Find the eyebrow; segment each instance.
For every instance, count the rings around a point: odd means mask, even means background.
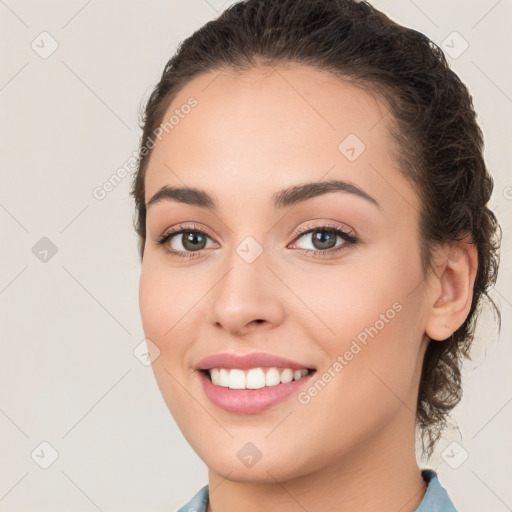
[[[337,180],[330,180],[296,185],[282,190],[272,195],[272,202],[275,209],[280,209],[296,205],[311,199],[328,193],[337,192],[349,193],[364,199],[380,209],[380,204],[371,196],[360,188],[353,184],[348,182]],[[146,208],[163,201],[174,201],[207,209],[216,212],[218,203],[216,199],[203,190],[197,188],[184,186],[173,187],[165,185],[156,192],[146,204]]]

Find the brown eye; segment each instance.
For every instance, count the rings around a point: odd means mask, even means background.
[[[181,245],[186,249],[184,250],[193,251],[200,250],[205,248],[207,239],[207,236],[200,232],[194,231],[184,231],[180,234],[181,236]],[[180,250],[179,247],[172,247],[176,250]],[[179,235],[174,235],[178,239],[179,241]],[[171,246],[173,245],[171,242]]]
[[[312,242],[315,247],[315,249],[322,250],[330,249],[336,245],[337,234],[333,233],[324,231],[314,231],[310,234],[312,234]]]
[[[346,245],[351,245],[356,243],[356,239],[341,229],[336,227],[324,226],[326,227],[317,227],[304,232],[299,236],[297,240],[311,240],[312,247],[299,247],[303,249],[317,251],[329,251],[336,250]],[[338,240],[342,241],[336,245]]]
[[[184,229],[178,226],[162,235],[156,242],[159,245],[163,247],[166,252],[174,256],[182,257],[191,257],[199,254],[202,250],[216,245],[212,240],[210,245],[208,245],[208,241],[212,238],[206,233],[197,229]]]

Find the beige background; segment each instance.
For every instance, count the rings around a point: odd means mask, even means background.
[[[207,482],[206,468],[176,427],[162,399],[150,368],[143,365],[132,353],[144,338],[138,308],[139,263],[132,224],[133,205],[129,196],[130,176],[99,201],[92,193],[133,156],[138,140],[137,111],[180,41],[230,3],[223,0],[67,0],[0,0],[0,153],[1,157],[0,218],[2,251],[0,273],[0,511],[174,511]],[[512,4],[510,0],[376,0],[374,4],[402,23],[426,33],[433,41],[450,45],[452,65],[471,89],[486,140],[486,160],[496,179],[493,206],[504,227],[501,274],[495,295],[504,312],[501,336],[492,321],[481,325],[472,363],[467,365],[464,400],[455,414],[460,429],[447,432],[430,466],[436,469],[460,511],[504,512],[512,509],[512,439],[509,433],[512,416],[511,330],[512,302],[510,251],[512,196],[509,150],[512,107],[511,34]],[[47,469],[40,467],[51,463],[54,449],[59,455]],[[470,47],[458,57],[465,40]]]

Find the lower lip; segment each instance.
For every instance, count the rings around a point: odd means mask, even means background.
[[[232,389],[213,384],[207,376],[201,371],[198,371],[204,391],[211,402],[225,411],[244,414],[258,413],[266,410],[278,403],[282,402],[298,392],[301,387],[308,382],[315,372],[311,372],[307,375],[298,380],[294,380],[288,383],[257,389]]]

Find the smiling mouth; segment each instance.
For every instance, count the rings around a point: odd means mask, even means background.
[[[209,380],[213,384],[224,388],[244,390],[259,389],[266,387],[272,387],[298,380],[317,371],[311,368],[295,369],[280,367],[260,367],[248,369],[228,368],[217,367],[208,369],[200,370]]]

